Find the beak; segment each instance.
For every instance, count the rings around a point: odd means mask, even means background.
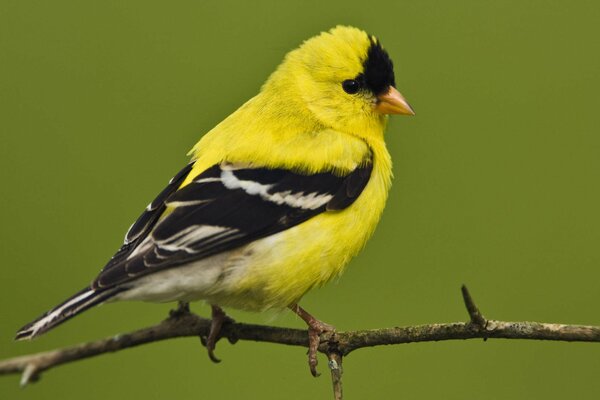
[[[390,86],[387,92],[377,96],[377,102],[375,106],[375,111],[382,114],[391,114],[412,115],[416,114],[406,100],[398,90],[392,86]]]

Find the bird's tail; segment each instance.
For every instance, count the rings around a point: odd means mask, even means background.
[[[24,326],[17,332],[15,340],[29,340],[42,334],[93,306],[97,305],[107,300],[120,291],[116,288],[110,289],[102,289],[96,290],[88,287],[80,291],[52,309],[48,311],[38,318]]]

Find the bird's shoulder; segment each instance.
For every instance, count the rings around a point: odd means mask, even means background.
[[[233,163],[247,163],[268,168],[276,168],[309,173],[332,171],[339,175],[348,174],[370,157],[372,145],[360,137],[324,126],[310,114],[283,112],[273,112],[273,105],[262,107],[260,98],[251,100],[202,137],[190,152],[191,156],[198,161],[186,182],[211,166],[222,161]]]

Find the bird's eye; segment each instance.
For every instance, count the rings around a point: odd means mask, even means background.
[[[351,79],[347,79],[349,80],[344,80],[342,83],[342,87],[345,92],[349,94],[356,94],[360,89],[360,84],[357,80]]]

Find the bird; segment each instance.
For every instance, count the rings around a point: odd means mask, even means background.
[[[191,301],[204,301],[212,307],[210,331],[204,342],[210,358],[217,363],[214,351],[221,327],[228,319],[223,307],[258,312],[289,309],[307,323],[309,341],[308,362],[311,373],[317,377],[317,351],[322,333],[334,331],[334,327],[319,320],[297,304],[306,292],[338,277],[371,236],[382,215],[392,180],[391,157],[386,147],[384,136],[389,114],[414,115],[413,109],[396,88],[393,62],[377,37],[358,28],[340,25],[310,38],[288,53],[257,94],[201,137],[188,154],[192,160],[176,174],[127,231],[123,244],[89,285],[17,331],[17,341],[34,338],[94,306],[107,302],[134,300],[154,302],[178,302],[184,311]]]

